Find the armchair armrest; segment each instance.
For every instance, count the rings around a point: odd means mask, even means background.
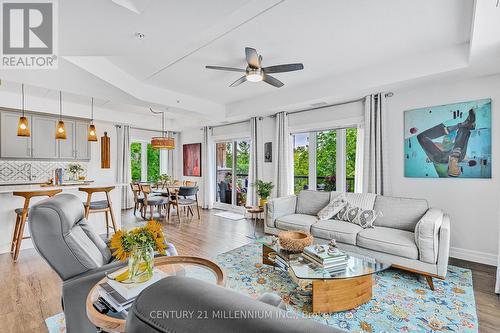
[[[419,253],[419,260],[427,263],[436,264],[438,257],[439,237],[439,233],[443,220],[444,213],[440,209],[434,208],[430,208],[420,220],[415,227],[415,240]]]
[[[295,213],[297,198],[295,195],[291,195],[291,196],[276,198],[269,200],[267,204],[266,223],[268,227],[275,228],[275,222],[277,218],[287,215],[293,214]]]

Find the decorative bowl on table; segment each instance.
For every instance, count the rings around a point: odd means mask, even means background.
[[[287,231],[281,232],[278,235],[280,246],[285,250],[292,253],[298,253],[303,252],[304,248],[312,244],[313,242],[313,238],[310,234],[303,231]]]

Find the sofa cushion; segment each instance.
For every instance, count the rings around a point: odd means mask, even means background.
[[[318,219],[316,216],[304,214],[292,214],[277,218],[276,223],[276,227],[283,230],[300,230],[310,232],[310,226],[318,221]]]
[[[357,246],[375,251],[382,252],[412,259],[418,260],[418,250],[415,242],[414,233],[412,232],[397,229],[382,227],[376,227],[372,229],[364,229],[357,234]]]
[[[330,192],[315,191],[309,190],[303,190],[298,194],[296,212],[298,214],[317,215],[319,211],[327,205],[330,201]]]
[[[350,192],[346,193],[346,200],[350,205],[362,208],[362,209],[369,210],[374,209],[374,205],[377,195],[372,193],[353,193]]]
[[[317,215],[320,220],[326,220],[330,219],[340,211],[347,203],[344,196],[340,196],[336,197],[332,200],[323,208],[319,211]]]
[[[381,212],[382,216],[378,217],[374,223],[375,226],[394,228],[407,231],[414,231],[417,223],[424,215],[428,209],[428,202],[424,199],[417,199],[381,196],[377,196],[374,209]]]
[[[311,226],[311,234],[316,237],[329,240],[334,239],[339,242],[353,245],[357,245],[356,244],[357,233],[363,230],[360,226],[355,224],[343,221],[333,220],[322,220],[324,221],[319,221]]]

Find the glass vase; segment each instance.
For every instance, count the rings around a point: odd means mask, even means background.
[[[131,282],[135,283],[139,283],[147,281],[152,278],[153,274],[154,260],[154,250],[150,245],[145,247],[134,247],[129,258],[128,267],[128,277]]]

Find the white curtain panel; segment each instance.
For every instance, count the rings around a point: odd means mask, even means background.
[[[214,146],[211,133],[213,131],[208,127],[204,127],[203,130],[202,157],[203,197],[202,207],[206,209],[213,209],[215,188],[214,173]]]
[[[116,125],[117,135],[117,157],[116,182],[119,184],[126,184],[121,187],[122,193],[122,209],[127,209],[133,207],[133,196],[129,185],[128,185],[131,181],[130,154],[130,127],[123,125]]]
[[[292,169],[293,165],[291,160],[290,147],[290,135],[288,123],[288,114],[285,112],[281,112],[276,115],[276,135],[275,139],[276,147],[274,155],[275,167],[274,178],[274,195],[277,197],[287,196],[293,193],[293,171]]]
[[[256,206],[258,201],[257,193],[256,192],[256,187],[252,185],[258,180],[258,148],[260,144],[259,135],[259,125],[260,123],[257,117],[252,117],[250,120],[250,141],[251,139],[250,148],[249,166],[248,183],[248,187],[246,204],[249,206]]]
[[[171,150],[167,150],[167,173],[170,177],[174,178],[175,163],[174,152],[177,149],[179,149],[178,145],[179,143],[178,141],[172,132],[168,132],[168,135],[172,137],[174,137],[176,148],[176,149]]]
[[[354,193],[363,193],[363,158],[356,158],[355,163],[355,180]],[[356,149],[356,156],[364,156],[364,132],[364,124],[360,124],[357,126]]]
[[[386,158],[386,144],[384,139],[386,134],[385,125],[385,103],[384,98],[381,93],[367,96],[365,100],[364,144],[363,161],[363,179],[362,188],[364,193],[373,193],[383,195],[387,188],[387,174],[388,174]]]

